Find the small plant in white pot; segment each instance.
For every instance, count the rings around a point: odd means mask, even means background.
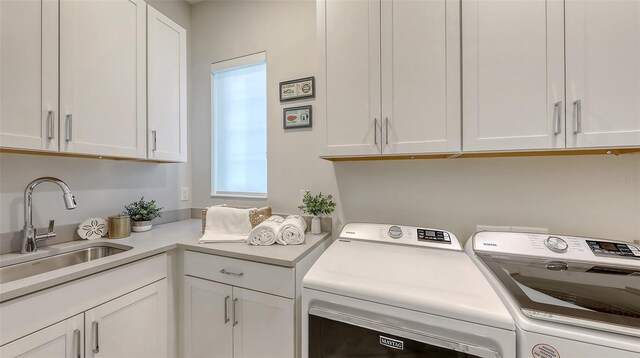
[[[321,234],[321,227],[320,216],[329,215],[335,210],[336,204],[332,199],[332,195],[325,196],[321,193],[315,196],[310,193],[310,191],[306,191],[303,198],[303,205],[299,206],[298,208],[307,214],[313,215],[311,226],[311,234]]]
[[[125,206],[125,211],[121,214],[130,216],[132,223],[132,230],[135,232],[142,232],[149,231],[152,227],[151,220],[161,216],[162,207],[157,207],[155,200],[145,201],[143,196],[141,199]]]

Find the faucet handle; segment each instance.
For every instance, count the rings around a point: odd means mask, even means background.
[[[49,233],[50,233],[54,232],[54,228],[55,220],[51,219],[50,221],[49,219],[48,232]]]

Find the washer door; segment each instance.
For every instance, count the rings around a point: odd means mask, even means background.
[[[312,308],[309,313],[309,358],[350,357],[436,357],[443,358],[454,357],[458,358],[475,357],[499,357],[498,353],[484,348],[466,345],[459,342],[454,342],[419,332],[411,332],[364,319],[316,308]]]

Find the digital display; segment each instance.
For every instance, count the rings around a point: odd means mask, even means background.
[[[417,235],[418,241],[434,242],[441,243],[450,243],[451,241],[449,234],[441,231],[430,230],[424,229],[417,229]]]
[[[622,243],[616,243],[596,241],[587,240],[586,242],[594,254],[598,256],[619,256],[629,258],[633,258],[640,259],[640,250],[636,246],[628,244]]]

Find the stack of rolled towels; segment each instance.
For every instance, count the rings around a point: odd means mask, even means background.
[[[247,239],[248,244],[261,246],[270,245],[277,243],[283,245],[295,245],[304,243],[305,239],[305,233],[307,225],[304,219],[299,215],[290,215],[285,218],[273,215],[251,230]]]

